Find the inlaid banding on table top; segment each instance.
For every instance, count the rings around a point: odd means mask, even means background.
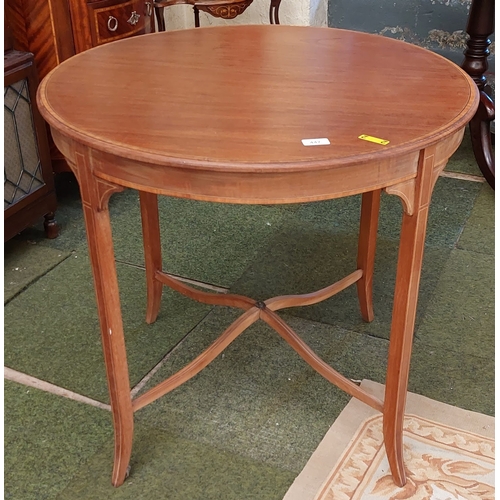
[[[466,125],[471,108],[478,105],[477,87],[462,70],[451,68],[446,60],[419,47],[412,47],[408,58],[408,44],[379,36],[333,29],[313,30],[306,27],[276,26],[272,27],[260,25],[201,29],[150,34],[105,45],[100,51],[85,52],[64,62],[40,87],[40,108],[51,106],[47,119],[55,128],[67,127],[67,135],[104,151],[119,151],[124,156],[137,152],[143,159],[149,154],[153,163],[181,165],[182,161],[201,167],[220,164],[226,167],[278,163],[283,168],[295,162],[313,165],[326,161],[325,167],[347,160],[363,161],[362,156],[390,157],[424,147],[453,131],[455,126]],[[308,137],[327,137],[332,145],[319,148],[305,148],[300,141]],[[358,140],[360,133],[388,139],[390,145],[384,146]],[[69,73],[77,78],[69,90],[62,82]],[[71,113],[76,99],[88,113]],[[142,95],[144,86],[154,98],[154,108]],[[400,104],[403,97],[406,102],[417,102],[416,107]],[[330,64],[337,78],[324,72]],[[113,98],[117,88],[121,90],[119,103]],[[203,60],[196,48],[203,44]],[[88,119],[90,113],[100,117],[98,121]],[[437,110],[434,102],[447,103]],[[283,81],[287,81],[287,93],[283,91]],[[172,43],[180,50],[171,51]],[[352,80],[364,85],[351,85]]]

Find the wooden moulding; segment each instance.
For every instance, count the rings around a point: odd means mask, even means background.
[[[272,172],[267,173],[264,165],[262,173],[246,172],[225,172],[176,167],[160,166],[119,157],[91,149],[88,154],[92,159],[93,169],[96,176],[113,184],[145,191],[156,194],[216,202],[251,204],[276,204],[317,201],[352,195],[377,189],[384,187],[389,181],[403,182],[416,176],[418,160],[418,151],[397,159],[390,158],[384,161],[319,170],[314,172],[308,171],[299,171],[286,173]],[[75,142],[53,128],[53,138],[58,148],[71,163],[74,156]]]
[[[416,176],[419,152],[410,153],[398,158],[389,158],[355,165],[339,166],[330,169],[297,171],[285,173],[267,172],[264,164],[260,173],[246,172],[199,170],[195,168],[161,166],[120,157],[97,150],[90,150],[95,176],[114,184],[141,190],[156,194],[201,200],[228,203],[261,204],[275,204],[317,201],[347,196],[382,188],[390,182],[391,186],[385,187],[387,194],[395,194],[401,198],[405,211],[412,210],[412,181]],[[460,145],[464,132],[464,127],[436,146],[436,179],[450,157]],[[75,142],[53,128],[53,138],[58,148],[70,161],[74,154]]]

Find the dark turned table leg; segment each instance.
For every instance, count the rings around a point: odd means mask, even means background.
[[[165,30],[164,7],[158,7],[155,5],[154,9],[158,27],[158,31],[160,32],[165,31]]]
[[[465,57],[461,67],[475,80],[480,92],[480,101],[477,113],[471,121],[470,126],[471,137],[474,154],[479,167],[490,186],[494,189],[495,177],[491,127],[491,123],[494,119],[494,102],[486,91],[486,79],[484,75],[488,68],[487,58],[489,54],[488,48],[491,43],[489,37],[494,32],[494,0],[472,0],[468,22],[466,30],[470,37],[467,43],[467,48],[464,53]]]
[[[270,3],[270,7],[269,16],[270,24],[280,24],[279,17],[279,9],[281,1],[282,0],[271,0]]]

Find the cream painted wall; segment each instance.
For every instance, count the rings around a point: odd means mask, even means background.
[[[279,13],[280,17],[280,23],[284,25],[304,25],[327,26],[327,0],[282,0]],[[226,20],[213,17],[203,12],[200,12],[200,26],[206,26],[232,24],[269,24],[269,0],[255,0],[246,10],[243,14],[232,20]],[[177,5],[164,9],[166,26],[167,31],[194,27],[194,18],[192,6],[187,5]]]

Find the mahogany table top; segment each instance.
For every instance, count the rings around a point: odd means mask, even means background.
[[[477,90],[471,79],[455,64],[425,49],[381,36],[329,28],[254,25],[213,27],[158,33],[127,39],[86,51],[62,63],[42,83],[39,90],[39,105],[46,120],[63,134],[97,150],[158,165],[244,172],[283,172],[297,170],[314,170],[354,164],[384,157],[395,157],[427,146],[466,124],[477,104]],[[330,145],[303,146],[302,139],[328,138]],[[390,141],[385,145],[358,139],[363,134]]]

